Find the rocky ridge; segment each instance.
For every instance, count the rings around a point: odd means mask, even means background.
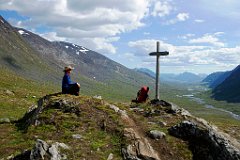
[[[139,105],[135,105],[111,104],[98,97],[93,98],[84,96],[77,97],[73,96],[57,94],[53,94],[44,97],[40,99],[37,106],[29,110],[16,124],[19,129],[25,132],[26,135],[34,141],[37,141],[36,146],[40,143],[45,144],[43,141],[52,142],[44,147],[48,157],[51,155],[49,150],[53,145],[62,144],[71,150],[66,150],[62,153],[56,149],[58,159],[95,159],[121,159],[144,160],[165,160],[172,159],[183,160],[187,159],[202,160],[236,160],[240,159],[240,143],[226,134],[218,130],[215,126],[211,125],[205,120],[194,117],[190,113],[174,104],[166,105],[167,106],[145,104]],[[27,153],[30,159],[34,152],[34,148],[23,153]],[[20,156],[16,154],[15,158]]]

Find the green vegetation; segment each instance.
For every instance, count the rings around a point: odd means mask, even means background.
[[[21,117],[27,110],[27,109],[33,105],[36,105],[37,100],[44,95],[56,92],[59,90],[57,87],[50,84],[43,83],[39,83],[29,80],[27,80],[18,76],[13,72],[11,72],[7,70],[1,69],[0,72],[1,76],[0,77],[0,118],[4,118],[7,117],[15,120]]]
[[[1,141],[0,154],[0,158],[18,154],[26,149],[32,148],[37,138],[46,140],[48,139],[63,142],[67,144],[76,144],[76,151],[69,153],[69,159],[75,159],[75,157],[87,156],[83,154],[92,154],[93,157],[96,156],[101,159],[105,159],[110,153],[114,153],[115,159],[120,153],[119,149],[120,141],[118,134],[110,135],[106,134],[102,131],[97,129],[98,127],[96,122],[88,118],[89,111],[81,111],[82,115],[86,116],[79,120],[75,120],[77,115],[71,114],[66,114],[56,110],[49,110],[41,115],[40,119],[47,119],[53,115],[57,116],[55,117],[57,126],[47,122],[43,125],[37,127],[31,126],[26,133],[19,130],[13,123],[7,124],[4,123],[0,124],[1,132],[0,137]],[[29,107],[36,105],[37,100],[47,94],[55,93],[60,91],[60,86],[56,87],[54,84],[41,83],[25,79],[8,70],[2,69],[0,72],[1,75],[0,80],[0,118],[8,118],[12,121],[17,120],[22,117]],[[78,145],[79,141],[72,138],[73,132],[73,128],[80,127],[84,127],[85,124],[90,125],[88,130],[85,134],[80,130],[75,132],[82,135],[85,139],[80,140],[80,144],[84,146],[80,149]],[[83,97],[84,98],[78,100],[79,104],[90,103],[89,97]],[[99,102],[93,103],[93,106],[99,109],[101,104],[97,105]],[[88,91],[94,96],[93,86]],[[116,121],[117,119],[112,111],[110,114]],[[82,85],[82,89],[86,90]],[[88,153],[92,150],[93,153]],[[95,116],[101,116],[97,114]]]
[[[101,101],[84,96],[78,96],[78,97],[67,95],[53,96],[46,105],[53,106],[47,108],[40,114],[38,118],[40,125],[30,125],[26,131],[17,127],[24,125],[6,124],[4,123],[0,124],[1,132],[0,137],[2,140],[0,150],[0,158],[6,157],[12,154],[15,155],[26,149],[32,148],[37,138],[38,139],[49,140],[52,142],[63,142],[71,147],[71,151],[67,151],[69,159],[78,159],[82,157],[90,157],[90,159],[106,159],[110,153],[113,153],[115,159],[121,159],[120,150],[121,136],[120,131],[122,130],[118,118],[111,118],[117,115],[111,110],[107,110],[107,106],[103,107]],[[79,108],[81,114],[76,116],[75,112],[71,112],[71,110],[62,110],[54,107],[56,102],[63,99],[66,99],[72,101],[69,105],[74,104],[74,107]],[[106,121],[106,132],[101,126],[103,121]],[[80,139],[73,138],[74,133],[80,135]],[[20,112],[19,116],[24,116]],[[20,121],[20,123],[24,123],[24,121]]]
[[[27,132],[23,132],[16,127],[14,123],[0,123],[0,137],[1,141],[0,154],[0,158],[4,158],[12,154],[14,155],[18,154],[26,149],[32,148],[37,138],[47,140],[63,142],[76,147],[70,151],[66,151],[70,159],[74,159],[77,157],[83,157],[90,156],[90,158],[105,159],[110,153],[114,153],[114,158],[121,159],[120,149],[121,141],[121,134],[124,124],[119,120],[119,116],[112,110],[103,104],[101,100],[93,99],[87,96],[81,96],[77,97],[73,96],[64,95],[62,96],[51,97],[53,102],[63,98],[71,99],[75,104],[81,108],[80,118],[72,113],[64,113],[60,110],[56,109],[50,109],[44,112],[39,118],[45,121],[43,124],[38,126],[30,126]],[[60,87],[49,83],[41,83],[25,79],[3,68],[0,72],[1,75],[0,80],[0,119],[4,118],[8,118],[12,121],[22,118],[24,114],[31,106],[36,105],[37,100],[47,94],[55,93],[60,91]],[[202,105],[195,102],[186,97],[177,97],[176,95],[190,94],[187,88],[190,86],[178,85],[162,84],[160,94],[163,99],[174,103],[186,109],[196,116],[201,117],[209,121],[227,133],[239,140],[240,121],[234,119],[227,113],[216,110],[205,108]],[[160,122],[161,121],[169,121],[166,127],[152,124],[148,124],[148,120],[144,117],[129,111],[130,98],[134,98],[137,91],[134,87],[129,87],[130,92],[125,94],[128,88],[122,88],[119,85],[115,90],[107,85],[85,78],[82,84],[81,93],[88,95],[101,95],[103,98],[111,101],[120,108],[128,111],[129,116],[134,118],[136,122],[141,122],[140,126],[146,132],[153,129],[156,129],[168,134],[167,130],[170,125],[182,121],[176,117],[174,123],[163,117],[155,119],[150,119],[150,121]],[[180,155],[186,159],[191,159],[191,154],[187,148],[187,144],[181,140],[168,136],[166,142],[162,142],[162,144],[175,149],[174,154]],[[212,100],[203,94],[198,94],[199,97],[204,99],[208,103],[220,107],[229,106],[229,104]],[[146,111],[151,111],[152,107],[148,104],[142,104],[138,106]],[[103,121],[108,125],[107,131],[102,130],[100,126]],[[72,138],[72,134],[79,134],[84,138],[78,139]],[[153,97],[154,92],[151,86],[150,97]],[[117,84],[117,82],[111,81],[112,85]],[[54,124],[50,119],[54,117]],[[127,100],[129,103],[122,103]],[[124,93],[126,96],[122,96]],[[234,105],[230,104],[234,108]]]
[[[22,78],[18,76],[14,73],[4,69],[1,69],[0,72],[1,76],[0,77],[0,119],[8,118],[12,121],[17,120],[23,116],[24,114],[31,106],[36,105],[37,100],[41,97],[47,94],[52,93],[57,91],[57,87],[49,84],[43,84],[28,80]],[[14,124],[6,124],[2,123],[0,126],[0,140],[1,138],[0,158],[6,157],[12,154],[16,154],[30,147],[34,144],[34,141],[30,139],[24,134],[18,131]]]
[[[210,98],[211,96],[211,92],[203,92],[205,93],[201,93],[197,95],[199,97],[205,100],[206,102],[207,103],[212,105],[218,108],[221,108],[232,112],[236,114],[240,115],[240,103],[229,103],[225,101],[219,101],[212,99],[214,98]]]
[[[127,78],[123,79],[123,77],[118,75],[117,76],[119,77],[114,77],[110,80],[107,80],[103,82],[101,82],[91,79],[85,77],[80,75],[80,76],[73,75],[72,79],[80,82],[81,84],[81,93],[85,95],[93,96],[98,95],[102,96],[105,100],[107,100],[111,102],[129,102],[133,99],[136,98],[137,91],[139,90],[141,86],[149,84],[149,81],[144,79],[140,80],[134,80]],[[153,88],[152,84],[151,86],[150,84],[150,88]]]
[[[183,118],[176,115],[172,115],[170,114],[166,115],[164,111],[164,108],[159,106],[153,106],[149,104],[141,104],[137,106],[148,112],[151,112],[151,110],[156,109],[160,111],[160,113],[156,114],[152,114],[148,116],[144,116],[144,117],[140,114],[133,114],[132,116],[135,120],[136,121],[138,126],[141,126],[141,128],[145,133],[149,133],[152,130],[157,130],[162,132],[166,134],[166,135],[165,139],[160,139],[156,141],[152,141],[154,147],[158,149],[157,151],[162,155],[168,156],[167,155],[164,151],[169,150],[170,154],[174,155],[174,159],[176,157],[180,157],[184,159],[184,160],[188,160],[192,159],[192,154],[190,150],[189,151],[187,142],[169,135],[168,130],[168,128],[179,123],[183,120]],[[164,124],[161,122],[166,122],[166,125],[162,125]],[[167,158],[171,159],[170,157]]]

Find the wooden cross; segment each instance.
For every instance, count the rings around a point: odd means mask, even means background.
[[[169,55],[169,52],[166,51],[162,52],[159,51],[160,45],[159,47],[159,43],[157,40],[157,47],[156,45],[157,49],[156,49],[157,51],[156,52],[152,52],[148,55],[152,56],[156,56],[157,57],[156,62],[156,78],[155,93],[156,91],[155,98],[157,100],[159,100],[159,72],[160,74],[159,69],[160,65],[159,64],[159,57],[161,56],[165,56]]]

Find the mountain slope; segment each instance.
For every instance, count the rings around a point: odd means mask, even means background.
[[[155,73],[152,71],[146,68],[135,68],[134,70],[140,73],[142,73],[150,77],[155,78],[156,77],[156,73]]]
[[[50,71],[51,72],[55,73],[54,72],[43,60],[36,55],[36,51],[35,51],[24,41],[19,33],[6,21],[0,16],[0,63],[1,61],[0,66],[2,69],[3,67],[12,70],[21,75],[29,77],[33,79],[41,79],[44,77],[47,79],[54,79],[57,77],[53,76],[49,76]]]
[[[225,80],[213,90],[213,97],[218,100],[224,100],[230,102],[240,102],[240,65],[238,66],[237,66]]]
[[[52,66],[56,66],[73,65],[75,69],[75,71],[91,79],[102,82],[107,82],[115,80],[119,80],[128,82],[131,81],[130,83],[138,81],[142,81],[142,79],[146,79],[147,77],[137,73],[127,68],[120,64],[115,62],[104,56],[98,53],[84,47],[72,43],[66,42],[52,42],[48,41],[37,35],[23,29],[17,29],[22,30],[28,34],[22,34],[22,35],[26,42],[27,42],[38,52],[40,56]]]
[[[53,83],[57,85],[61,88],[61,80],[63,75],[62,68],[67,65],[72,65],[75,69],[72,75],[72,80],[80,82],[82,87],[80,92],[90,95],[96,94],[106,96],[106,98],[117,100],[123,99],[128,101],[132,98],[134,98],[139,87],[143,85],[147,85],[153,88],[154,80],[143,74],[136,72],[121,65],[98,53],[79,45],[66,42],[51,42],[33,33],[21,28],[14,28],[1,17],[0,37],[1,35],[0,44],[0,57],[1,67],[13,71],[17,74],[27,78],[43,82]]]
[[[216,79],[217,79],[226,72],[216,72],[209,74],[206,78],[201,81],[209,86],[211,86],[214,81],[216,81]]]
[[[85,83],[94,82],[102,84],[97,86],[103,89],[97,91],[96,94],[106,94],[106,92],[112,92],[112,96],[118,97],[118,93],[125,97],[128,96],[128,99],[133,96],[140,86],[147,85],[153,88],[154,80],[145,75],[136,72],[127,68],[120,64],[115,62],[104,56],[98,53],[79,45],[74,44],[67,42],[52,42],[48,41],[37,35],[23,29],[17,29],[22,30],[29,34],[22,34],[22,35],[26,42],[30,45],[37,51],[39,56],[47,62],[50,66],[59,70],[59,66],[73,65],[75,69],[73,73],[73,77],[76,81],[80,81],[81,85],[83,83],[84,90],[88,90],[92,89],[95,90],[93,86],[89,85],[85,85]],[[61,69],[59,72],[62,73]]]
[[[225,72],[216,72],[209,75],[205,78],[202,82],[206,83],[209,87],[213,89],[223,82],[226,78],[230,76],[231,72],[232,71],[227,71]]]

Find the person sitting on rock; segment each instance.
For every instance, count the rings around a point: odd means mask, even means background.
[[[78,96],[79,95],[80,85],[79,83],[73,82],[71,81],[70,77],[71,71],[75,68],[70,67],[72,66],[69,66],[65,67],[63,71],[64,71],[64,75],[62,81],[62,93],[65,94],[70,94]]]
[[[134,101],[133,99],[132,102],[141,103],[146,102],[147,98],[148,100],[149,94],[148,96],[149,88],[150,87],[145,86],[141,87],[142,88],[138,91],[137,95],[137,97]]]

